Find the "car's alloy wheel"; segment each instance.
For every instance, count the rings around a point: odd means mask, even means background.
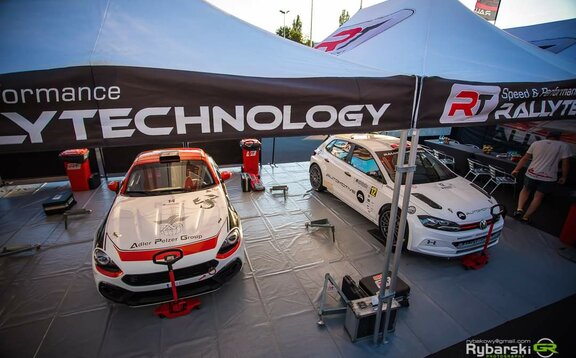
[[[390,222],[390,213],[391,209],[392,208],[388,207],[384,209],[380,215],[379,220],[379,228],[382,235],[385,241],[387,240],[388,226]],[[407,249],[408,239],[408,223],[406,223],[405,230],[404,238],[403,249]],[[396,245],[398,233],[398,225],[396,225],[394,232],[394,248]],[[399,209],[397,215],[400,216],[400,211]]]
[[[322,173],[320,167],[316,164],[312,164],[310,168],[309,175],[310,183],[312,187],[315,191],[324,191],[326,188],[321,184],[323,184],[322,177]]]

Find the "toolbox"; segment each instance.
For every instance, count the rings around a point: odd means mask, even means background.
[[[49,199],[43,202],[42,204],[45,214],[48,215],[62,213],[68,210],[76,204],[72,191],[67,190],[58,193],[54,195]]]
[[[354,300],[349,302],[346,313],[345,322],[345,328],[350,337],[353,342],[366,337],[371,337],[374,333],[374,328],[376,320],[376,314],[378,306],[376,296],[370,296]],[[384,323],[386,319],[386,315],[390,314],[388,329],[389,332],[395,330],[395,325],[397,309],[400,307],[399,303],[394,299],[392,299],[391,309],[387,310],[387,304],[385,301],[382,306],[382,313],[379,330],[382,335]],[[375,301],[377,305],[373,305]]]
[[[363,289],[359,287],[356,283],[351,277],[350,275],[345,275],[342,280],[342,291],[348,300],[353,300],[369,296]]]
[[[362,278],[359,283],[360,288],[364,290],[368,295],[378,295],[380,286],[381,277],[381,273],[378,273]],[[409,306],[409,302],[410,288],[400,277],[397,277],[395,294],[395,298],[402,307],[406,307]],[[389,270],[388,275],[386,282],[386,287],[388,290],[390,283],[390,277],[391,273]]]

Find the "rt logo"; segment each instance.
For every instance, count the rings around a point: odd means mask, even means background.
[[[548,358],[555,354],[558,354],[557,350],[557,346],[551,339],[545,338],[543,338],[533,345],[533,349],[535,353],[536,352],[539,357]]]
[[[452,86],[451,92],[446,102],[443,113],[440,119],[440,123],[468,123],[483,122],[487,121],[489,115],[497,106],[500,93],[500,87],[496,86],[481,86],[458,84]]]

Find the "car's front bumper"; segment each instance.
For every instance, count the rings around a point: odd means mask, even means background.
[[[147,291],[131,291],[108,282],[104,281],[100,281],[97,286],[100,293],[106,298],[112,301],[130,306],[139,306],[156,304],[173,300],[171,288],[158,289]],[[177,286],[178,298],[186,298],[205,294],[216,290],[238,273],[242,267],[242,262],[241,258],[237,258],[231,261],[214,275],[203,280],[179,286]]]
[[[453,232],[437,230],[425,227],[416,218],[411,222],[410,229],[411,242],[409,249],[412,251],[435,256],[451,258],[455,257],[459,257],[482,250],[489,230],[489,226],[485,230],[477,229],[463,231]],[[502,231],[504,224],[504,220],[500,219],[494,225],[490,240],[488,247],[492,247],[498,243],[502,236]]]

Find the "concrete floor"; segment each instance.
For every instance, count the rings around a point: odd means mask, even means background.
[[[339,283],[347,273],[356,280],[382,270],[384,248],[368,231],[376,227],[329,193],[308,193],[308,162],[263,166],[262,179],[266,186],[285,184],[289,186],[288,198],[267,192],[241,192],[239,174],[227,183],[230,197],[242,218],[248,261],[241,273],[218,291],[201,297],[202,309],[175,320],[160,320],[153,315],[153,307],[131,308],[107,302],[96,292],[90,264],[93,234],[115,197],[104,185],[95,190],[74,193],[78,204],[73,208],[91,208],[92,214],[70,218],[68,230],[64,229],[63,215],[45,216],[41,203],[58,191],[68,187],[67,181],[0,187],[0,248],[26,244],[42,244],[39,250],[0,258],[0,344],[2,357],[346,357],[423,357],[491,328],[576,293],[576,271],[573,264],[556,253],[562,243],[555,237],[511,219],[506,219],[503,240],[491,250],[491,262],[480,271],[465,271],[459,262],[410,254],[403,255],[399,276],[411,286],[410,307],[400,308],[395,331],[389,336],[390,344],[374,346],[370,339],[352,343],[344,328],[344,315],[326,316],[326,327],[317,326],[317,311],[325,273],[331,273]],[[336,226],[336,244],[325,229],[305,229],[305,222],[326,217]],[[329,290],[330,302],[336,304],[335,290]]]

